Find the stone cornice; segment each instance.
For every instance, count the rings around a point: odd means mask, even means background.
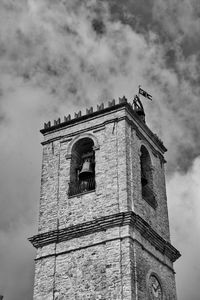
[[[167,150],[163,144],[163,143],[156,134],[153,133],[149,128],[141,119],[134,109],[132,108],[131,104],[126,101],[123,101],[118,104],[113,104],[107,107],[108,108],[103,108],[94,112],[93,111],[93,110],[87,114],[82,116],[81,114],[76,114],[76,117],[72,119],[65,119],[64,123],[59,120],[60,121],[55,121],[53,126],[49,121],[45,126],[46,127],[40,130],[40,131],[43,135],[59,130],[68,126],[71,126],[78,123],[83,121],[87,121],[91,118],[95,118],[104,114],[112,112],[122,108],[126,108],[134,120],[137,125],[142,128],[147,135],[151,138],[156,145],[160,148],[163,153],[167,151]]]
[[[39,131],[43,134],[44,134],[57,130],[64,127],[70,126],[77,123],[87,120],[91,118],[95,118],[99,116],[100,115],[108,113],[121,108],[128,105],[128,106],[131,105],[126,102],[122,102],[118,104],[109,105],[108,107],[104,108],[104,105],[102,109],[93,112],[93,111],[84,115],[80,114],[74,114],[77,116],[74,118],[65,119],[64,122],[61,122],[60,119],[58,121],[54,121],[54,122],[53,126],[50,122],[50,121],[44,125],[44,128]]]
[[[180,256],[179,251],[166,241],[150,227],[151,226],[138,215],[133,212],[123,212],[125,213],[120,213],[109,216],[102,217],[98,219],[83,223],[75,225],[61,229],[43,233],[34,236],[28,239],[36,249],[48,245],[52,243],[57,243],[65,241],[87,235],[97,232],[104,231],[107,229],[120,226],[124,226],[128,225],[138,230],[143,237],[150,242],[150,244],[156,248],[160,252],[165,255],[174,263]]]
[[[52,142],[61,140],[60,142],[62,143],[70,141],[75,136],[93,130],[93,132],[95,132],[106,129],[105,128],[106,124],[115,122],[119,122],[123,120],[126,120],[129,124],[131,126],[135,129],[137,136],[141,139],[147,140],[145,136],[139,129],[138,125],[134,124],[135,123],[126,116],[118,118],[113,118],[109,120],[103,122],[97,125],[88,127],[89,128],[84,129],[65,135],[61,135],[54,138],[49,139],[41,143],[43,146]],[[157,145],[158,149],[160,149],[161,153],[155,149],[155,148],[152,143],[148,142],[153,152],[156,156],[158,155],[162,157],[162,160],[166,162],[162,154],[164,151],[167,151],[167,149],[164,150],[164,146],[158,143],[154,138],[158,138],[155,136],[153,137],[154,134],[149,130],[150,132],[150,134],[146,132],[146,133],[151,140],[153,140],[155,145]],[[147,125],[146,128],[148,128]]]

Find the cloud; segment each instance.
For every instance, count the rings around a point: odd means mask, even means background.
[[[199,184],[200,172],[200,156],[194,160],[194,161],[192,166],[186,174],[175,173],[171,179],[167,182],[169,210],[170,211],[171,235],[172,240],[181,252],[182,256],[176,264],[177,278],[177,286],[179,299],[185,300],[189,299],[194,300],[198,300],[200,292],[199,284],[200,276],[200,269],[197,262],[200,249],[200,243],[199,239],[200,233],[200,220],[199,216],[200,206],[200,188]]]
[[[4,295],[5,299],[22,299],[31,300],[32,298],[33,281],[34,273],[34,260],[35,252],[28,242],[25,238],[27,231],[33,231],[33,226],[29,225],[21,226],[19,231],[13,228],[8,232],[4,233],[1,230],[0,235],[0,241],[1,245],[0,256],[0,266],[1,270],[0,275],[0,290],[2,295]]]
[[[42,91],[19,85],[12,91],[6,92],[1,100],[1,112],[5,118],[1,121],[0,128],[0,133],[1,137],[0,142],[1,153],[0,162],[1,167],[0,178],[0,187],[1,191],[0,198],[0,242],[1,246],[0,253],[0,294],[4,295],[6,299],[32,299],[33,279],[33,266],[35,251],[26,239],[37,232],[37,227],[39,196],[41,161],[41,149],[40,142],[41,138],[38,131],[42,120],[48,113],[46,108],[50,100],[50,96],[46,99],[46,94]]]
[[[162,19],[163,27],[167,33],[176,38],[178,34],[185,36],[192,37],[194,33],[198,33],[199,22],[199,18],[200,6],[197,0],[188,1],[190,0],[184,0],[181,4],[178,0],[174,1],[169,0],[163,1],[164,0],[154,3],[153,14],[153,18],[156,20]]]

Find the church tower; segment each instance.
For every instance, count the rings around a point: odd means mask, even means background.
[[[93,111],[92,107],[86,110],[86,114],[76,113],[74,117],[65,117],[63,122],[56,120],[53,125],[49,122],[45,124],[41,132],[44,137],[40,205],[38,234],[29,239],[37,249],[37,255],[35,261],[35,271],[34,300],[159,300],[176,300],[175,274],[172,265],[181,254],[170,244],[170,239],[165,180],[164,165],[165,161],[164,156],[166,149],[161,141],[148,127],[145,123],[144,114],[137,106],[133,108],[123,96],[116,105],[114,99],[105,108],[103,104],[97,106],[97,110]]]

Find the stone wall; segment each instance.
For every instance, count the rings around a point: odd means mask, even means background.
[[[149,252],[149,251],[136,241],[131,241],[131,260],[132,264],[136,263],[132,268],[132,278],[133,290],[137,291],[137,298],[132,298],[135,299],[142,300],[146,299],[150,299],[149,296],[149,291],[148,282],[150,274],[156,274],[161,284],[163,296],[162,300],[177,300],[176,295],[175,276],[173,270],[161,260],[157,259],[156,251]],[[134,269],[135,266],[136,272]]]
[[[130,117],[124,108],[109,114],[103,115],[97,119],[89,119],[83,124],[78,123],[68,128],[63,128],[62,131],[56,131],[45,136],[45,141],[43,155],[42,178],[40,213],[39,232],[43,232],[56,229],[58,225],[62,227],[68,226],[95,218],[110,214],[129,210],[133,210],[144,218],[162,235],[169,240],[169,234],[165,187],[164,178],[164,167],[160,160],[160,156],[152,154],[151,147],[155,148],[154,153],[159,152],[155,145],[152,146],[152,142],[149,137],[145,136],[145,139],[141,139],[132,125],[125,118]],[[95,152],[96,189],[94,193],[78,195],[77,197],[68,197],[68,185],[70,181],[70,165],[71,153],[67,153],[75,138],[88,136],[87,134],[93,135],[97,139],[99,147]],[[152,161],[154,181],[154,189],[158,206],[156,210],[151,207],[142,199],[141,193],[140,148],[143,142],[149,151]],[[50,140],[60,137],[54,141]],[[82,133],[84,127],[86,131]]]
[[[149,274],[154,271],[159,277],[162,284],[164,296],[163,300],[176,299],[175,283],[171,256],[165,254],[165,242],[168,248],[170,239],[169,230],[163,156],[165,149],[142,121],[135,117],[128,105],[124,104],[102,112],[97,115],[92,115],[87,118],[81,118],[65,126],[56,126],[43,130],[44,137],[39,224],[39,237],[33,237],[32,241],[36,240],[37,249],[34,295],[34,300],[56,300],[60,299],[80,300],[84,299],[123,300],[148,299],[147,283]],[[95,172],[96,190],[72,196],[68,196],[68,187],[70,180],[71,149],[77,140],[86,137],[90,138],[94,141],[95,161]],[[153,208],[142,198],[141,187],[140,150],[143,144],[150,154],[152,167],[153,185],[157,207]],[[61,230],[88,223],[86,222],[99,222],[99,230],[93,233],[87,231],[79,236],[59,241],[58,235]],[[133,212],[142,218],[136,227],[132,218],[128,223],[118,223],[117,225],[101,227],[101,221],[104,217],[127,212]],[[44,234],[47,241],[44,245],[40,244]],[[48,243],[48,234],[53,236],[52,241]],[[156,248],[156,238],[159,244]],[[175,249],[170,249],[172,254]],[[151,234],[147,234],[150,229]]]
[[[162,285],[163,296],[163,300],[176,300],[176,293],[173,266],[170,260],[160,252],[143,236],[128,225],[120,227],[115,227],[79,237],[70,240],[52,244],[38,249],[36,260],[36,269],[34,295],[34,300],[49,299],[67,299],[71,300],[92,299],[99,299],[110,300],[114,299],[123,300],[148,299],[148,279],[151,273],[156,273]]]

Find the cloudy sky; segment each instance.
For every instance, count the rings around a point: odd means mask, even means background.
[[[4,295],[6,300],[32,300],[33,284],[33,274],[35,250],[26,239],[37,232],[38,205],[39,201],[42,138],[39,131],[45,122],[91,106],[125,95],[131,101],[138,89],[139,84],[153,96],[153,102],[143,101],[149,127],[162,138],[168,150],[166,155],[167,163],[166,169],[168,200],[172,243],[183,255],[175,264],[178,300],[200,300],[200,265],[199,261],[200,243],[200,128],[199,120],[200,112],[200,34],[200,0],[122,0],[0,0],[0,167],[0,294]]]

